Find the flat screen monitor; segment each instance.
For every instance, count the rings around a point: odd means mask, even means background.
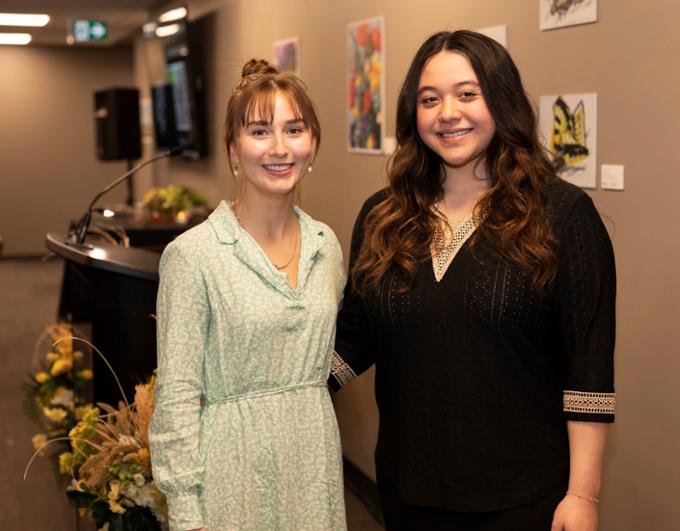
[[[161,150],[179,146],[183,148],[183,155],[188,158],[197,159],[207,155],[207,144],[205,118],[205,105],[203,61],[203,44],[205,17],[189,22],[183,21],[177,22],[177,31],[173,34],[162,38],[156,37],[151,50],[157,55],[150,62],[156,65],[156,80],[151,89],[154,129],[157,149]]]

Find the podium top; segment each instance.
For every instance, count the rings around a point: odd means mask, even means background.
[[[46,245],[49,250],[62,257],[73,262],[127,276],[158,282],[159,278],[158,270],[160,258],[160,254],[141,249],[120,246],[102,242],[88,243],[82,247],[70,241],[69,237],[63,234],[49,233],[46,236]]]

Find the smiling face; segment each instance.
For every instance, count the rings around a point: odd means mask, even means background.
[[[233,168],[237,168],[248,188],[262,195],[285,195],[294,193],[296,187],[307,171],[312,161],[315,150],[315,142],[309,128],[301,116],[294,111],[285,95],[278,91],[274,95],[274,105],[270,116],[265,115],[264,105],[254,105],[245,123],[240,129],[234,141],[229,147],[230,160]]]
[[[420,138],[429,148],[440,156],[445,165],[448,175],[457,170],[473,168],[477,162],[482,161],[486,150],[495,133],[495,123],[487,107],[476,75],[468,59],[461,53],[445,50],[431,57],[425,65],[420,76],[417,97],[417,128]],[[484,164],[479,166],[484,172]]]

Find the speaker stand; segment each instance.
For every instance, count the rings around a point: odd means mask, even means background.
[[[134,205],[134,175],[131,175],[127,180],[127,194],[126,203],[131,209]],[[127,171],[131,170],[133,166],[133,159],[127,159]]]

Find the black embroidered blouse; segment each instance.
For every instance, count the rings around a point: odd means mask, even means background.
[[[336,389],[372,365],[376,364],[376,395],[380,416],[376,461],[379,477],[384,470],[394,479],[403,502],[464,512],[488,511],[517,506],[537,499],[568,479],[569,461],[566,420],[613,422],[614,416],[613,357],[615,334],[615,269],[612,247],[605,228],[589,196],[576,187],[558,179],[550,186],[549,205],[559,243],[559,270],[556,286],[549,295],[533,291],[524,273],[495,254],[488,243],[466,241],[439,283],[435,280],[431,259],[421,265],[413,288],[401,296],[393,291],[400,275],[390,271],[377,295],[369,299],[359,298],[349,281],[338,321],[336,347],[329,384]],[[363,238],[365,214],[384,197],[384,190],[367,199],[359,215],[353,232],[350,268]]]

